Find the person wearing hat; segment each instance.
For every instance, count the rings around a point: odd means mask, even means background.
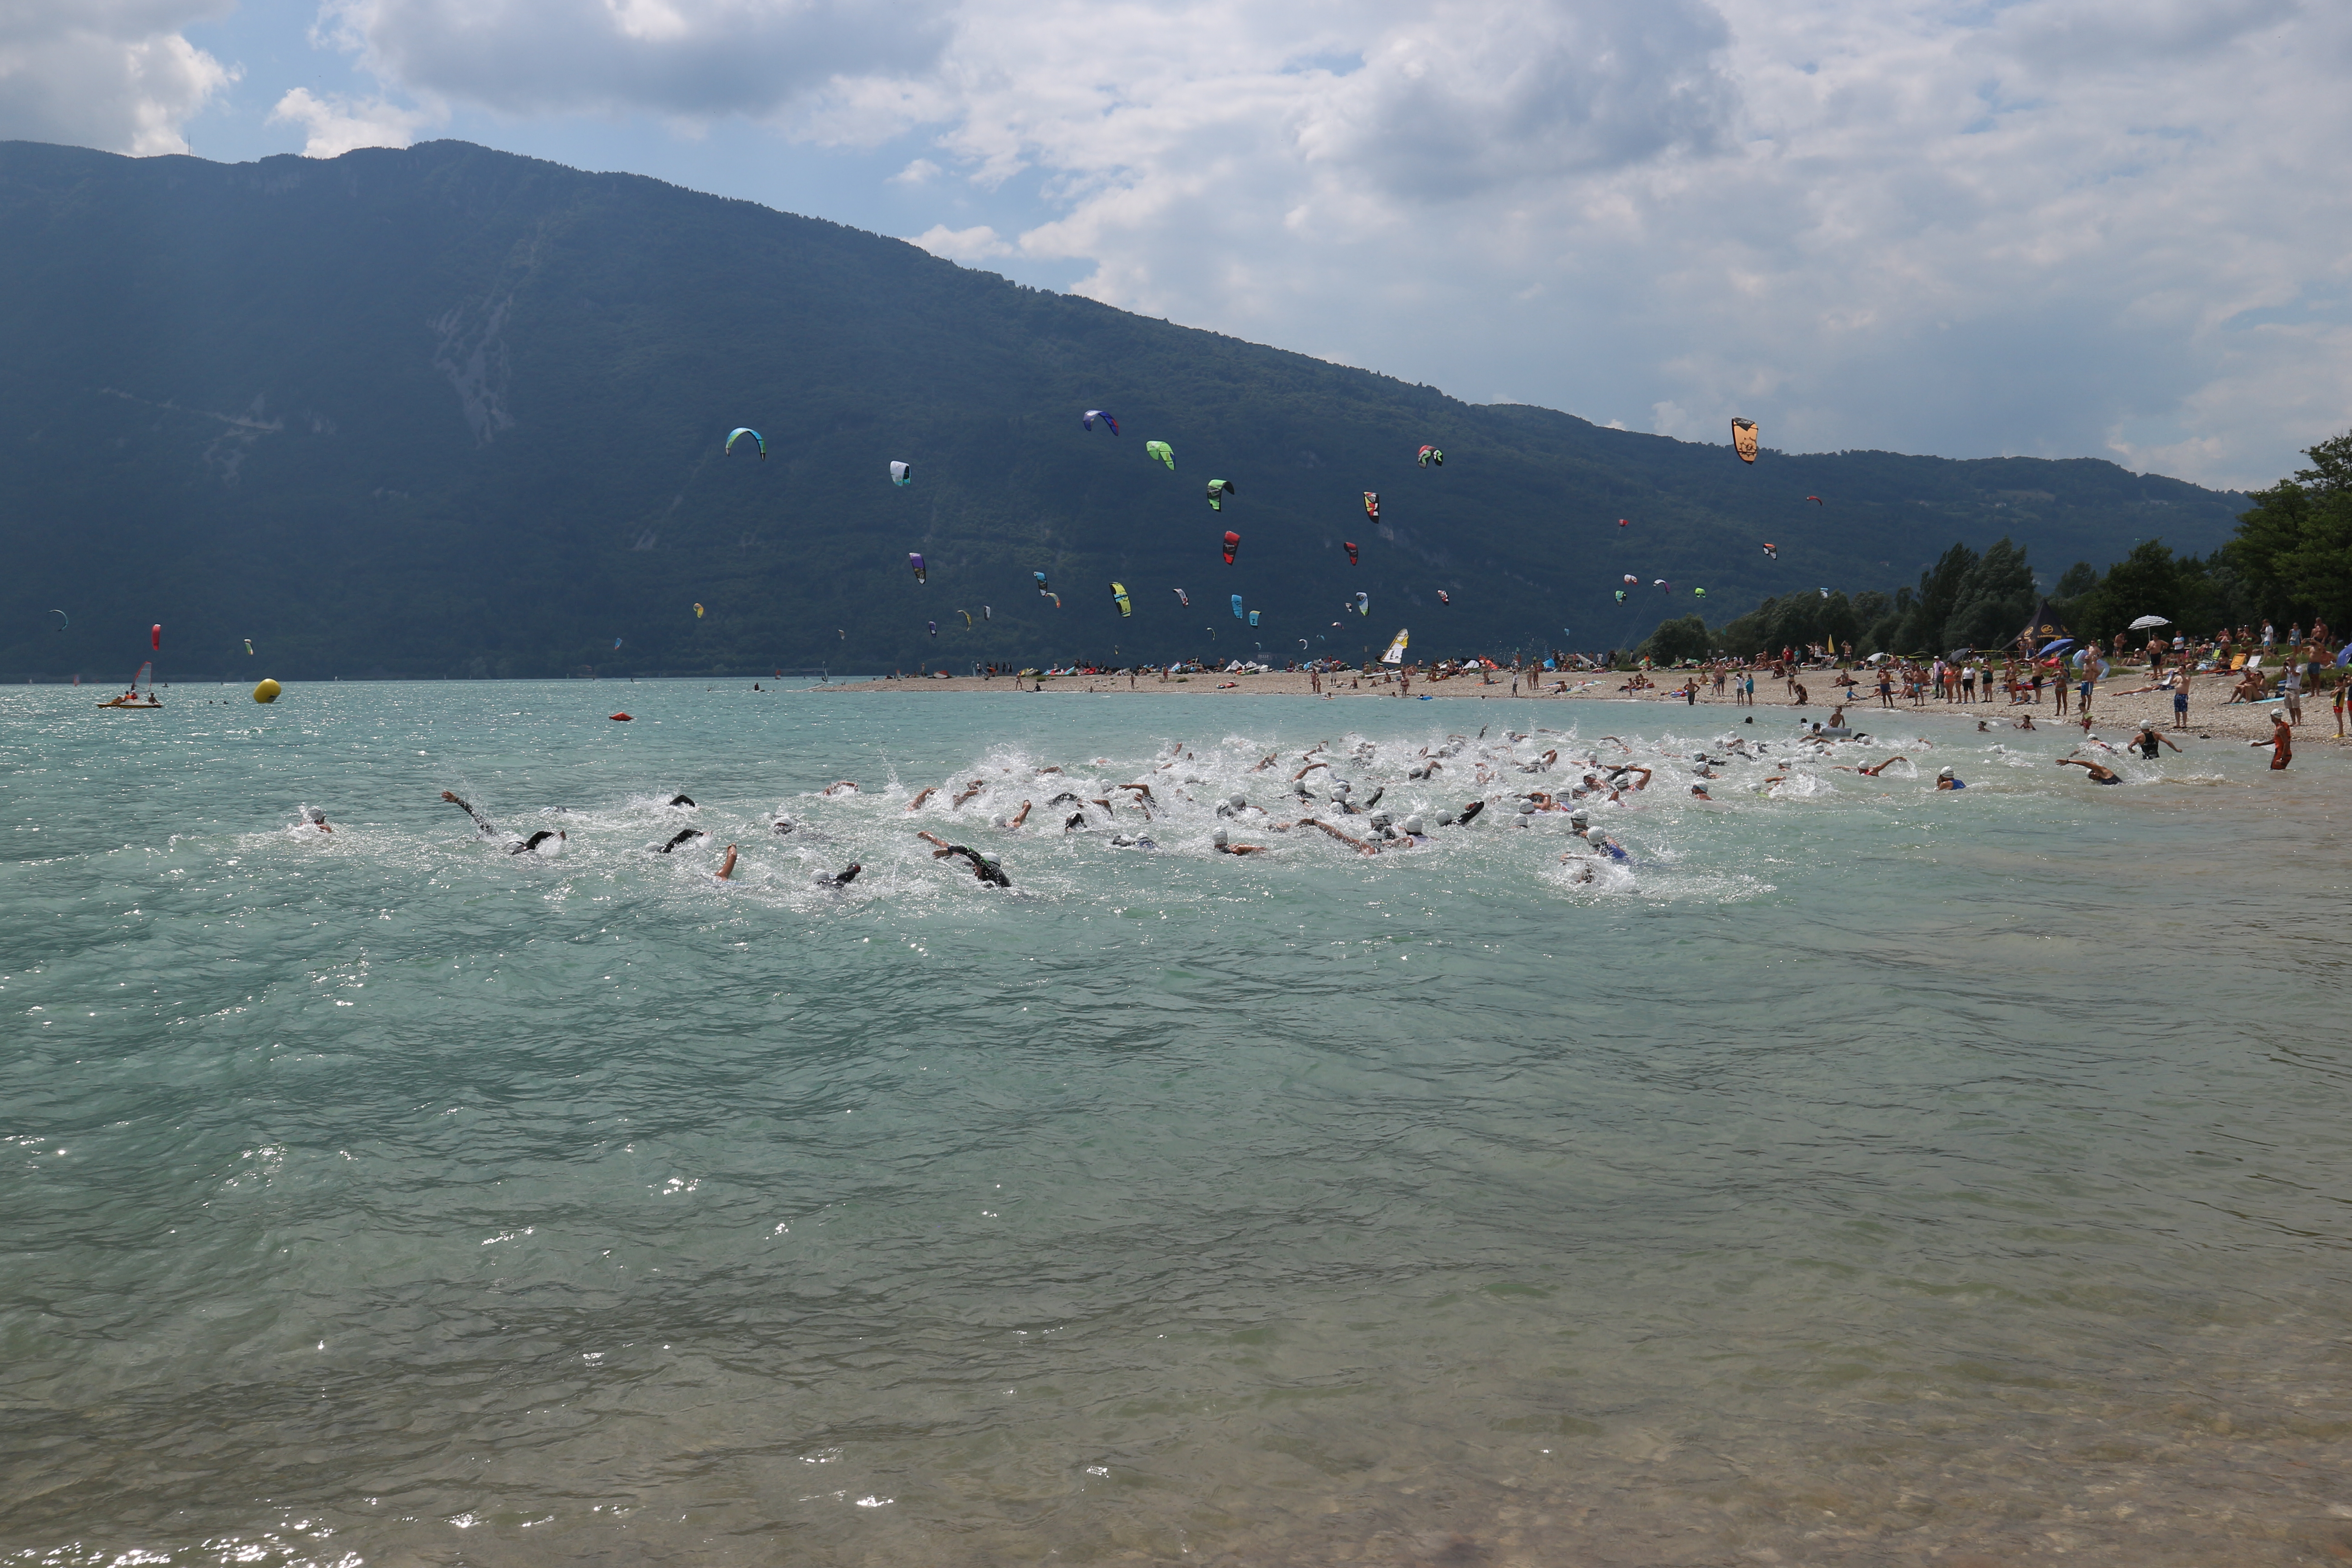
[[[1967,787],[1964,782],[1958,779],[1953,769],[1948,766],[1939,770],[1936,777],[1935,788],[1939,791],[1953,791],[1961,790]]]
[[[2143,724],[2130,744],[2137,746],[2144,760],[2154,761],[2158,759],[2160,746],[2169,747],[2177,752],[2181,749],[2159,731],[2152,721]]]
[[[1242,856],[1255,853],[1266,852],[1266,847],[1244,844],[1234,844],[1229,841],[1227,830],[1221,826],[1213,831],[1212,838],[1213,848],[1216,853]]]
[[[1581,838],[1601,858],[1619,862],[1630,861],[1630,856],[1622,846],[1591,827],[1588,815],[1580,810],[1570,815],[1570,834]]]

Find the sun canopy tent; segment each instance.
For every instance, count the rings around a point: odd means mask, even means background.
[[[2071,634],[2046,597],[2041,600],[2032,618],[2016,640],[2030,648],[2039,648],[2049,641],[2070,638]]]

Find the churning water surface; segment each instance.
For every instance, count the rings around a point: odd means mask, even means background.
[[[297,687],[268,710],[180,687],[161,713],[110,713],[59,688],[0,694],[9,855],[0,881],[0,1563],[2305,1563],[2352,1557],[2352,1340],[2342,761],[2314,746],[2283,776],[2246,748],[2202,742],[2095,788],[2039,738],[1899,715],[1900,763],[1875,780],[1835,770],[1891,748],[1790,757],[1786,713],[1623,704],[804,692],[576,683]],[[1429,846],[1367,859],[1294,820],[1289,781],[1314,749],[1318,815],[1336,775],[1398,816],[1556,786],[1584,754],[1656,767],[1654,786],[1597,816],[1633,861],[1580,882],[1561,816],[1433,828]],[[1692,801],[1688,758],[1728,732],[1772,743]],[[916,827],[1003,856],[1010,894],[932,858]],[[1149,782],[1156,816],[1085,805]],[[1214,855],[1216,826],[1276,854]],[[504,852],[544,826],[560,852]],[[446,787],[498,826],[478,837]]]

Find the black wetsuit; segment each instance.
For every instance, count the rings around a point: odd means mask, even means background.
[[[839,873],[827,875],[821,874],[814,879],[819,885],[835,888],[845,887],[862,872],[862,864],[854,863]]]
[[[2153,731],[2143,731],[2138,740],[2139,748],[2144,760],[2154,761],[2158,759],[2161,742]]]
[[[671,806],[695,807],[697,804],[691,797],[681,793],[673,796],[667,804]]]
[[[1012,883],[998,863],[964,846],[950,845],[942,854],[964,857],[969,860],[978,879],[993,885],[1009,889]]]
[[[511,855],[519,855],[533,851],[541,844],[547,839],[561,837],[555,830],[540,830],[535,832],[522,844],[511,847],[508,852]]]
[[[660,854],[667,854],[694,839],[703,836],[701,830],[688,828],[681,830],[655,852]]]
[[[498,831],[494,825],[480,814],[465,800],[450,795],[447,798],[468,815],[481,834],[494,837]]]
[[[1458,819],[1458,825],[1466,826],[1483,811],[1485,803],[1482,799],[1468,804],[1463,810]]]

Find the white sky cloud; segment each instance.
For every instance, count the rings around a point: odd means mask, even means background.
[[[419,130],[440,122],[446,116],[432,110],[398,107],[380,98],[355,99],[341,94],[316,95],[299,87],[282,95],[268,115],[271,122],[300,125],[306,132],[303,156],[330,159],[361,147],[405,147]]]
[[[187,152],[183,125],[236,79],[235,71],[189,42],[180,29],[226,12],[235,0],[77,0],[71,4],[17,0],[0,5],[0,138],[61,142],[142,155]]]

